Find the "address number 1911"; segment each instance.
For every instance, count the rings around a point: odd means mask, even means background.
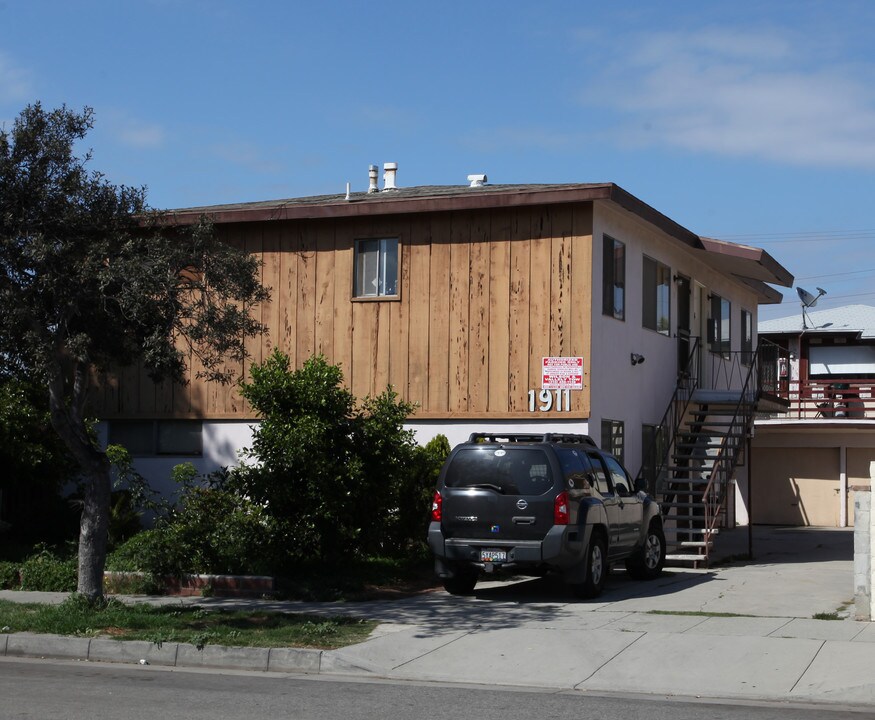
[[[557,412],[569,412],[571,403],[570,400],[570,389],[562,389],[550,390],[544,389],[537,391],[532,389],[528,391],[529,408],[529,412],[549,412],[553,410]]]

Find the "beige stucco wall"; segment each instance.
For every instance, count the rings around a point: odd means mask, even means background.
[[[869,485],[869,464],[875,460],[875,424],[834,421],[826,423],[784,422],[757,423],[752,448],[752,517],[755,524],[807,525],[831,527],[853,526],[854,521],[854,485]]]

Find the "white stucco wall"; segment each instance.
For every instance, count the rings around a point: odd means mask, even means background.
[[[677,371],[677,283],[671,282],[671,334],[666,336],[642,326],[643,264],[645,255],[668,265],[673,276],[679,273],[691,279],[693,316],[691,323],[693,336],[701,335],[700,344],[705,367],[710,366],[711,356],[707,348],[705,324],[708,314],[708,293],[715,292],[731,302],[731,350],[741,350],[741,308],[751,312],[754,333],[753,344],[756,348],[757,296],[740,283],[718,273],[680,245],[637,217],[604,204],[596,204],[593,221],[593,252],[592,357],[588,359],[592,373],[590,433],[600,444],[601,419],[622,420],[625,425],[625,460],[630,473],[637,474],[642,458],[642,424],[656,425],[660,422],[676,385]],[[625,319],[621,321],[602,314],[602,237],[606,234],[626,245],[626,266]],[[634,367],[631,363],[631,353],[643,354],[645,362]]]
[[[240,462],[239,451],[251,445],[253,424],[250,422],[204,421],[202,428],[203,453],[201,457],[177,456],[134,457],[134,468],[150,482],[151,487],[165,496],[171,496],[177,488],[171,479],[171,470],[175,465],[191,462],[199,473],[207,474],[223,467],[236,465]],[[98,439],[104,445],[107,441],[107,422],[98,425]]]

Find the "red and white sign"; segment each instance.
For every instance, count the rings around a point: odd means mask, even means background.
[[[583,390],[583,357],[543,357],[542,362],[542,389],[577,390]]]

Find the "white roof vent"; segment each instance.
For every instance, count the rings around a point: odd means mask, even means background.
[[[469,187],[482,187],[487,181],[487,174],[472,174],[467,176],[467,178],[470,184]]]
[[[375,193],[379,191],[378,184],[378,165],[369,165],[369,186],[367,192],[370,193]]]
[[[396,176],[398,165],[394,162],[387,162],[383,164],[384,174],[384,185],[383,190],[393,190],[397,189],[396,182]]]

